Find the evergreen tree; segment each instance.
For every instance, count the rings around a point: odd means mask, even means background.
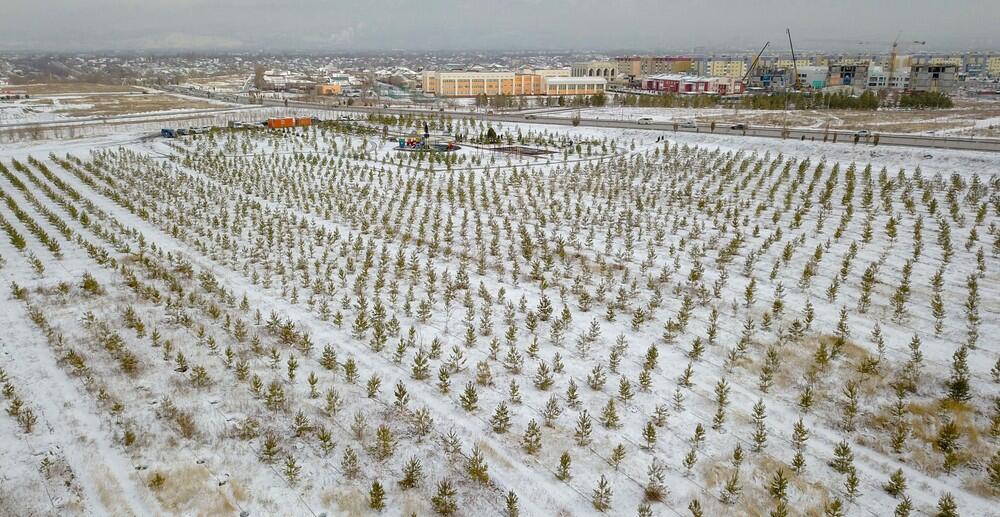
[[[421,463],[417,457],[411,457],[404,466],[403,471],[403,476],[399,483],[403,490],[414,488],[419,484],[423,476]]]
[[[612,450],[609,462],[613,467],[617,470],[624,459],[626,455],[626,450],[624,444],[619,443]]]
[[[830,464],[837,473],[845,474],[852,468],[853,460],[853,453],[849,444],[845,441],[841,441],[835,446],[834,453],[834,459]]]
[[[844,517],[843,503],[839,498],[835,498],[824,504],[824,517]]]
[[[652,449],[656,442],[657,436],[656,426],[654,424],[652,420],[649,420],[643,430],[643,439],[646,445],[646,449]]]
[[[562,410],[559,405],[558,400],[554,394],[548,400],[542,412],[543,422],[546,427],[553,427],[557,418],[562,414]]]
[[[372,484],[369,493],[369,507],[378,512],[382,511],[385,507],[385,492],[381,484],[378,480],[372,481]]]
[[[521,444],[525,451],[531,454],[535,454],[542,448],[541,435],[541,429],[537,422],[533,419],[529,421],[529,422],[526,430],[521,440]]]
[[[516,494],[513,490],[509,490],[505,498],[505,513],[507,517],[519,517],[519,507],[518,498]]]
[[[648,500],[655,501],[661,501],[664,497],[666,493],[665,474],[665,469],[663,465],[654,458],[647,470],[648,480],[645,489],[645,495]]]
[[[457,493],[449,480],[443,480],[438,483],[435,495],[433,496],[431,500],[434,511],[440,515],[447,516],[454,515],[458,510],[456,497]]]
[[[764,422],[766,417],[764,404],[762,399],[758,399],[752,410],[752,419],[754,426],[754,431],[752,437],[754,445],[754,451],[759,452],[763,449],[767,439],[767,430]]]
[[[600,420],[603,426],[610,429],[619,427],[620,423],[619,417],[616,410],[615,403],[613,398],[609,398],[607,403],[602,411],[601,419]]]
[[[855,501],[860,494],[859,487],[860,489],[860,480],[855,469],[852,465],[845,481],[845,493],[849,501]]]
[[[497,406],[495,411],[490,421],[491,427],[495,433],[502,434],[506,433],[509,429],[511,424],[510,421],[510,416],[506,402],[501,401]]]
[[[356,453],[351,447],[347,447],[344,452],[341,463],[341,469],[344,473],[345,477],[352,479],[356,477],[360,472],[360,468],[358,458]]]
[[[778,468],[777,471],[770,481],[769,491],[772,498],[778,501],[787,502],[787,492],[789,480],[785,475],[783,468]]]
[[[991,487],[995,490],[1000,490],[1000,450],[997,450],[991,458],[987,466],[988,480]]]
[[[286,455],[284,473],[290,485],[294,485],[296,484],[301,471],[301,467],[297,465],[295,458],[290,455]]]
[[[571,477],[570,468],[571,470],[571,457],[568,451],[564,451],[560,457],[560,462],[556,473],[556,477],[562,481],[568,481]]]
[[[593,490],[592,497],[592,503],[595,509],[601,512],[607,511],[610,507],[613,493],[610,484],[603,473],[599,480],[597,487]]]
[[[937,510],[934,517],[959,517],[957,505],[953,496],[951,493],[945,493],[940,498],[937,505]]]
[[[397,442],[390,428],[386,424],[381,424],[376,431],[376,441],[373,449],[375,457],[381,461],[388,459],[394,454],[396,448]]]
[[[583,410],[578,418],[574,434],[577,444],[581,446],[585,446],[589,444],[591,440],[592,426],[592,420],[587,410]]]
[[[466,411],[471,412],[478,410],[478,395],[475,384],[473,382],[469,381],[460,397],[460,401],[461,405]]]
[[[902,498],[895,508],[894,511],[894,517],[909,517],[913,509],[912,502],[908,496],[904,495],[903,494]]]
[[[739,470],[734,470],[733,472],[724,485],[721,497],[722,502],[731,505],[737,502],[742,492],[742,487],[739,475]]]
[[[905,492],[906,488],[906,481],[902,469],[898,468],[890,477],[888,482],[884,486],[885,491],[896,498]]]
[[[950,379],[947,383],[948,397],[957,402],[963,402],[971,399],[970,375],[967,361],[968,353],[968,347],[962,344],[953,355],[952,369]]]
[[[467,465],[467,471],[471,479],[482,484],[486,484],[489,480],[488,469],[488,465],[482,452],[478,445],[474,445]]]
[[[700,502],[696,499],[692,499],[688,505],[688,509],[691,513],[692,517],[703,517],[703,511]]]

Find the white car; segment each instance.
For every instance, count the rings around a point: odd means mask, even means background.
[[[653,119],[650,117],[642,117],[637,120],[638,125],[649,125],[653,123]]]
[[[867,138],[871,135],[870,131],[866,130],[859,130],[861,131],[856,131],[854,134],[855,137],[862,138]]]
[[[696,129],[697,127],[696,123],[693,121],[688,120],[683,122],[680,125],[681,128],[692,129]]]

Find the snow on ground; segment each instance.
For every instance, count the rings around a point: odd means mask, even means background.
[[[953,499],[962,515],[995,515],[1000,417],[996,408],[1000,290],[1000,162],[986,153],[830,144],[697,134],[502,123],[497,131],[522,144],[560,150],[543,158],[510,157],[468,146],[445,161],[393,150],[377,129],[355,124],[289,133],[240,131],[172,140],[144,139],[142,131],[0,147],[0,295],[8,307],[0,321],[8,330],[0,339],[3,397],[0,502],[5,513],[332,515],[373,513],[373,482],[380,483],[387,515],[449,513],[503,515],[514,493],[521,515],[653,514],[686,515],[695,504],[707,515],[763,514],[783,505],[793,514],[885,515],[906,500],[924,515]],[[451,128],[472,140],[486,129],[475,120]],[[885,488],[897,470],[906,484],[895,495]]]
[[[130,110],[123,108],[124,112],[118,115],[164,115],[190,113],[198,110],[190,106],[201,106],[200,110],[212,109],[203,106],[231,107],[235,105],[215,100],[168,94],[156,94],[150,97],[140,93],[102,92],[81,94],[62,94],[35,96],[31,98],[0,102],[0,126],[6,125],[45,122],[92,120],[96,118],[115,118],[115,115],[94,116],[91,111],[98,107],[107,107],[103,104],[99,105],[79,100],[107,98],[113,101],[127,103],[131,101],[137,102],[135,109]],[[156,97],[173,97],[179,107],[162,109],[146,110],[139,108],[144,102]],[[186,99],[188,103],[195,103],[187,107],[183,105]]]
[[[584,108],[576,110],[556,112],[546,116],[561,118],[569,118],[579,114],[582,118],[606,120],[627,120],[634,121],[644,117],[652,118],[654,122],[693,121],[696,117],[722,115],[732,115],[735,110],[716,108],[660,108],[622,107],[609,106],[598,108]]]

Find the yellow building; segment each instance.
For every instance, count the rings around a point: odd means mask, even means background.
[[[793,61],[790,59],[777,59],[774,63],[775,67],[778,68],[790,69],[795,68],[804,68],[811,65],[810,59],[796,59],[793,67]]]
[[[992,77],[1000,77],[1000,56],[992,56],[987,59],[985,69],[988,75]]]
[[[842,57],[829,64],[836,65],[855,65],[859,66],[862,65],[867,66],[871,64],[872,60],[868,57],[858,57],[854,58],[850,57]]]
[[[601,94],[605,92],[607,82],[604,78],[596,77],[550,77],[545,79],[545,95],[552,96],[583,95],[592,95]]]
[[[315,95],[340,95],[342,92],[342,88],[340,84],[317,84],[315,88]]]
[[[711,76],[737,78],[741,78],[746,74],[748,67],[747,63],[743,60],[729,59],[723,59],[719,60],[713,59],[708,62],[707,73]]]
[[[963,65],[963,58],[960,56],[935,56],[930,59],[928,64],[937,65],[953,65],[961,69]]]
[[[508,95],[512,96],[531,95],[549,95],[548,91],[558,91],[557,95],[579,95],[603,92],[606,82],[603,78],[580,78],[589,80],[585,82],[565,81],[571,79],[569,69],[551,69],[547,70],[526,70],[519,72],[424,71],[422,75],[423,92],[443,97],[473,97],[481,95]],[[550,82],[555,88],[549,88]]]

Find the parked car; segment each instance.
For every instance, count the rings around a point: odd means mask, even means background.
[[[524,116],[524,118],[528,120],[533,120],[537,119],[537,116],[533,114],[529,114]]]
[[[731,130],[745,130],[747,129],[747,125],[742,123],[738,123],[731,126],[730,127]]]
[[[637,120],[638,125],[649,125],[653,123],[653,119],[650,117],[642,117]]]

